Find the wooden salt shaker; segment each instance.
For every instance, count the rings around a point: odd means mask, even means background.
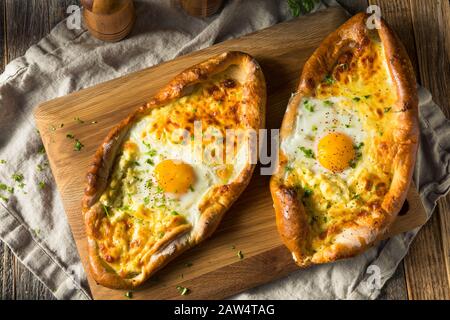
[[[185,11],[194,16],[201,17],[206,17],[212,15],[218,11],[222,4],[223,0],[180,0],[181,4]]]
[[[133,2],[133,0],[81,0],[83,7],[83,14],[85,23],[90,33],[95,37],[101,40],[111,42],[118,42],[129,34],[135,21],[135,12]]]

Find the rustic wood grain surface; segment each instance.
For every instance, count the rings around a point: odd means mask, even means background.
[[[405,45],[415,68],[418,81],[430,90],[435,100],[442,108],[448,118],[450,114],[450,30],[450,5],[448,0],[430,0],[425,3],[420,0],[369,0],[339,0],[340,3],[352,13],[365,10],[368,4],[378,4],[382,10],[382,15],[399,35]],[[400,264],[394,276],[384,287],[379,299],[450,299],[450,195],[439,201],[437,210],[425,227],[420,231],[404,261]],[[0,73],[9,61],[24,54],[26,49],[48,33],[54,25],[64,18],[66,9],[71,4],[79,4],[79,0],[0,0]],[[15,258],[5,244],[0,243],[0,299],[53,299],[53,295]]]

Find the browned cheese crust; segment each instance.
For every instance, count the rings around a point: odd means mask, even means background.
[[[254,165],[247,163],[237,178],[230,183],[214,187],[199,206],[201,216],[195,232],[190,225],[183,224],[170,230],[145,255],[140,272],[132,276],[122,277],[102,259],[97,239],[100,223],[106,214],[99,200],[101,195],[106,189],[112,174],[113,166],[124,140],[133,124],[146,115],[152,110],[163,107],[169,103],[189,94],[191,88],[195,85],[201,85],[212,77],[225,71],[231,66],[237,66],[243,93],[238,120],[243,127],[250,128],[257,130],[263,127],[265,122],[265,114],[266,92],[264,76],[258,64],[252,57],[245,53],[233,51],[221,54],[201,63],[188,68],[177,76],[164,87],[148,102],[112,129],[97,150],[89,167],[86,179],[85,193],[82,202],[82,210],[87,232],[89,256],[91,274],[97,283],[110,288],[135,288],[139,286],[158,270],[186,250],[196,245],[211,235],[216,229],[224,214],[246,187],[254,169]]]
[[[380,40],[385,53],[385,60],[394,85],[391,89],[397,93],[397,100],[392,107],[392,118],[388,125],[392,135],[391,141],[386,141],[377,146],[377,151],[384,154],[392,172],[392,180],[380,202],[372,203],[370,212],[363,212],[352,221],[326,227],[325,234],[334,233],[335,239],[342,237],[348,241],[337,241],[324,245],[318,250],[311,251],[312,231],[307,221],[307,212],[296,190],[285,185],[284,174],[287,163],[287,157],[280,148],[278,169],[271,179],[270,187],[275,209],[278,230],[284,243],[291,252],[296,263],[301,267],[329,262],[353,256],[367,249],[383,235],[395,219],[405,199],[411,181],[418,144],[418,102],[415,75],[406,51],[394,33],[382,19],[380,29],[368,30],[366,26],[367,15],[362,13],[356,15],[327,37],[304,65],[296,95],[291,99],[283,120],[280,136],[282,142],[293,132],[298,106],[303,97],[315,97],[317,87],[336,67],[350,56],[355,57],[368,45],[374,36]]]

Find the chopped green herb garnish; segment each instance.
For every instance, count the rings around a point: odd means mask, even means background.
[[[132,299],[133,295],[132,296],[132,292],[129,291],[125,293],[124,296],[130,299]]]
[[[358,150],[355,155],[355,158],[351,160],[349,164],[351,168],[355,168],[356,166],[357,161],[361,159],[362,155],[363,154],[359,151],[360,149],[365,144],[363,143],[362,142],[357,145],[353,147],[357,150]]]
[[[365,95],[364,98],[366,99],[368,99],[372,96],[370,95]]]
[[[178,216],[179,214],[177,211],[173,210],[171,211],[171,215]]]
[[[66,138],[73,139],[74,139],[74,135],[70,133],[68,133],[67,135],[66,133]]]
[[[74,149],[75,151],[79,151],[85,146],[77,139],[75,140]]]
[[[41,154],[45,154],[46,152],[45,147],[43,146],[39,149],[38,153]]]
[[[392,108],[393,107],[386,107],[388,108],[384,108],[384,113],[388,113]]]
[[[149,179],[150,180],[147,180],[145,184],[146,188],[151,188],[153,185],[153,181]]]
[[[151,149],[151,145],[147,142],[143,141],[141,142],[149,149]]]
[[[196,191],[195,190],[191,184],[189,187],[189,190],[192,192]]]
[[[315,159],[314,153],[312,149],[308,149],[302,146],[300,146],[299,149],[303,152],[305,157],[307,158],[311,158]]]
[[[0,183],[0,190],[7,190],[7,188],[8,188],[6,184]]]
[[[156,153],[156,149],[152,149],[151,145],[150,144],[150,143],[143,141],[142,142],[149,150],[145,153],[149,156],[152,157],[156,156],[157,152]]]
[[[109,207],[103,204],[102,204],[104,211],[106,215],[106,216],[110,217]]]
[[[241,250],[240,249],[237,253],[237,256],[240,257],[238,258],[242,260],[244,257],[244,256]]]
[[[325,76],[324,81],[327,85],[330,85],[334,83],[335,81],[333,77],[331,76],[333,75],[329,75],[329,74]]]
[[[0,164],[5,164],[8,162],[6,160],[2,159],[0,160]]]
[[[144,199],[143,200],[145,205],[148,205],[150,201],[149,198],[150,197],[144,197]]]
[[[155,206],[158,208],[167,208],[167,207],[165,203],[161,203]],[[166,199],[162,200],[162,201],[166,201],[164,200]]]
[[[349,124],[345,124],[346,129],[347,128],[350,128],[352,126]]]
[[[38,184],[38,185],[40,189],[44,189],[46,185],[47,184],[43,181],[40,181]]]
[[[0,195],[0,199],[4,201],[4,202],[8,202],[9,200],[10,199],[4,196]]]
[[[188,288],[180,286],[177,286],[176,288],[182,296],[183,295],[187,295],[191,292],[190,291]]]
[[[152,159],[148,158],[148,160],[147,158],[145,162],[150,165],[153,166],[154,165],[154,161]]]
[[[303,196],[306,198],[307,198],[311,195],[313,194],[313,190],[305,187],[304,189],[303,187],[304,192]]]
[[[293,171],[293,167],[289,165],[286,165],[285,167],[285,171],[288,172],[289,172]]]
[[[358,102],[362,99],[359,97],[354,97],[352,100],[356,102]]]
[[[329,107],[334,105],[334,103],[333,102],[329,100],[325,100],[323,103],[327,106]]]
[[[318,129],[319,128],[315,125],[312,126],[312,131],[317,131]]]
[[[19,173],[15,173],[12,175],[12,179],[17,182],[22,182],[24,178],[23,174]]]
[[[164,237],[165,233],[166,232],[160,232],[158,235],[158,236],[160,239]]]
[[[309,111],[310,112],[314,112],[314,105],[312,105],[307,99],[306,101],[305,99],[304,104],[305,109]]]
[[[311,12],[319,1],[320,0],[288,0],[288,5],[293,16],[297,17],[301,14],[305,14]]]
[[[355,200],[360,199],[360,195],[358,194],[354,194],[352,198],[352,200],[354,200],[357,199]]]

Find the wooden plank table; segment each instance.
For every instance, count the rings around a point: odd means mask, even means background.
[[[339,2],[351,12],[365,11],[368,4],[376,4],[381,7],[382,15],[399,35],[406,47],[415,68],[418,81],[432,92],[434,100],[441,106],[446,116],[450,118],[450,71],[448,67],[450,63],[450,4],[448,0],[431,0],[426,6],[419,0],[357,0],[339,0]],[[386,284],[379,299],[450,299],[450,195],[439,201],[437,210],[431,219],[419,233],[409,252],[391,280]],[[79,0],[0,0],[0,73],[9,61],[24,54],[26,49],[48,33],[56,23],[65,17],[66,8],[72,4],[79,4]],[[15,258],[5,244],[0,243],[0,299],[54,299],[53,295]]]

